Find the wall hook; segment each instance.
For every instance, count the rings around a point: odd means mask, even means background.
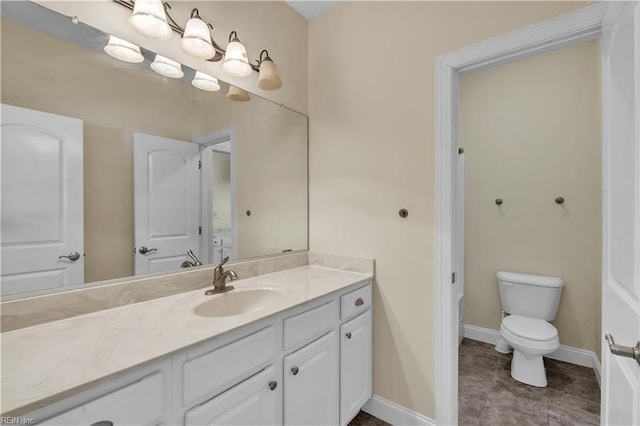
[[[564,204],[565,200],[563,197],[558,197],[554,200],[556,204],[560,205]]]
[[[503,204],[503,199],[499,198],[495,200],[495,204],[499,206]]]

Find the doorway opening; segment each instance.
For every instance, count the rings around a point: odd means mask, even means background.
[[[596,39],[458,77],[458,147],[456,190],[457,211],[455,225],[460,231],[456,242],[458,289],[463,296],[459,304],[460,329],[459,364],[459,424],[475,424],[526,415],[529,421],[536,423],[600,424],[600,390],[598,382],[600,370],[601,242],[601,169],[602,157],[600,99],[600,47]]]
[[[484,69],[600,37],[606,8],[606,4],[598,4],[465,48],[439,57],[436,64],[437,83],[436,134],[436,257],[436,320],[437,324],[436,355],[436,419],[439,424],[455,424],[458,420],[458,348],[460,295],[458,291],[456,275],[460,267],[459,262],[461,231],[456,225],[456,218],[461,217],[456,195],[458,169],[457,165],[458,157],[458,79],[460,75]]]

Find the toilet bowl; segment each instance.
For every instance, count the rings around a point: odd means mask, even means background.
[[[564,282],[561,278],[512,272],[498,271],[497,276],[500,299],[503,311],[507,315],[503,317],[500,333],[508,345],[513,348],[513,357],[511,365],[511,376],[516,380],[533,386],[544,387],[548,385],[542,356],[550,354],[559,349],[560,345],[557,329],[547,321],[555,320],[559,306],[560,298]]]
[[[510,315],[503,319],[500,331],[502,336],[514,350],[511,366],[511,377],[523,383],[539,387],[547,387],[547,380],[543,360],[543,356],[554,352],[559,349],[560,345],[557,329],[547,321],[515,315]]]

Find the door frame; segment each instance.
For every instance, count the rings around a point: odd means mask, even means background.
[[[458,289],[454,282],[457,223],[455,219],[457,211],[455,203],[457,145],[457,83],[459,75],[488,68],[556,49],[598,38],[601,34],[607,3],[601,2],[593,5],[436,57],[436,213],[436,263],[435,272],[436,294],[435,302],[436,328],[436,424],[458,424]],[[607,140],[603,138],[603,149],[606,149]]]
[[[211,256],[211,247],[213,232],[211,221],[204,219],[212,216],[212,184],[210,180],[204,178],[211,175],[211,162],[205,162],[203,154],[215,151],[215,145],[227,142],[230,142],[231,208],[231,219],[232,253],[231,260],[237,259],[237,156],[237,125],[232,125],[227,127],[204,134],[193,139],[193,142],[201,145],[200,153],[202,183],[201,184],[201,223],[202,229],[200,253],[203,263],[208,263]]]

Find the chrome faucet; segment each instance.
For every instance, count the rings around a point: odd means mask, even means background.
[[[226,286],[227,278],[231,281],[238,279],[237,275],[233,270],[224,271],[223,265],[228,262],[229,258],[227,255],[223,260],[214,270],[214,274],[213,283],[214,288],[209,290],[205,292],[205,295],[211,295],[226,292],[234,289],[234,286]]]
[[[201,266],[202,264],[196,256],[191,249],[187,251],[187,255],[192,259],[192,261],[188,261],[188,260],[184,261],[181,265],[181,268],[186,268],[196,266]]]

